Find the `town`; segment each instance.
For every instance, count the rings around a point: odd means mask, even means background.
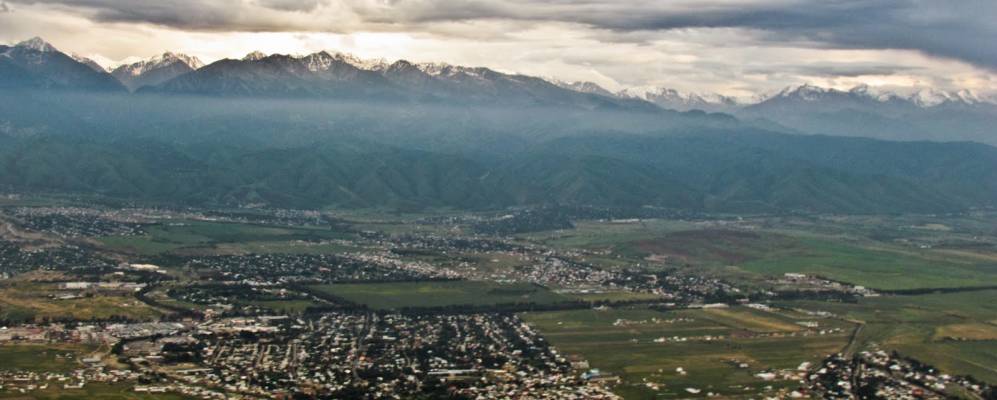
[[[404,225],[402,233],[376,229],[386,222],[290,210],[255,210],[252,214],[197,209],[18,208],[4,210],[0,290],[0,349],[40,349],[61,368],[49,371],[0,366],[0,393],[25,394],[122,386],[135,396],[170,393],[196,398],[316,398],[617,399],[619,388],[635,385],[653,393],[665,390],[666,383],[645,380],[638,385],[577,352],[563,350],[534,319],[552,313],[587,312],[645,316],[641,319],[612,318],[612,329],[647,333],[625,340],[632,346],[750,346],[753,341],[854,339],[863,327],[852,319],[816,308],[812,304],[851,304],[885,295],[875,290],[810,273],[787,272],[748,282],[731,275],[705,274],[685,259],[655,256],[625,257],[605,248],[554,246],[513,233],[554,227],[554,236],[574,228],[544,218],[564,219],[564,213],[517,211],[510,217],[423,218]],[[944,373],[899,354],[868,350],[849,356],[839,353],[794,359],[799,368],[766,367],[731,356],[720,364],[748,374],[766,396],[828,398],[946,398],[956,389],[975,398],[993,398],[993,386],[970,377]],[[742,221],[696,221],[695,227],[755,230]],[[640,219],[600,219],[598,223],[617,229],[637,229]],[[690,397],[728,396],[692,385],[678,391]],[[682,329],[713,323],[722,315],[725,326]],[[380,300],[408,296],[414,290],[411,303]],[[674,380],[683,381],[690,371],[680,367]],[[60,314],[61,309],[86,310]]]

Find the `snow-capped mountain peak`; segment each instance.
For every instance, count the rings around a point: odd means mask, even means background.
[[[384,59],[362,59],[351,54],[339,52],[331,53],[324,51],[318,52],[303,56],[295,56],[294,58],[305,63],[305,67],[312,72],[320,72],[329,70],[334,63],[346,64],[361,70],[372,71],[379,71],[387,68],[388,64]]]
[[[849,97],[853,100],[870,100],[882,103],[902,103],[921,108],[930,108],[946,103],[951,104],[956,103],[965,105],[990,104],[995,102],[966,89],[952,92],[931,88],[923,88],[902,96],[896,92],[866,85],[859,85],[845,91],[832,88],[824,88],[810,84],[805,84],[800,86],[791,86],[784,89],[774,95],[760,98],[753,103],[757,104],[774,99],[789,99],[813,103],[825,100],[837,99],[842,100]]]
[[[33,38],[26,40],[16,44],[16,47],[24,48],[33,50],[41,52],[57,52],[58,50],[53,46],[44,40],[39,37],[33,37]]]
[[[371,71],[381,70],[387,67],[388,65],[387,61],[383,58],[369,59],[363,59],[348,53],[337,52],[332,56],[337,60],[349,64],[359,69]]]
[[[963,89],[956,92],[956,96],[963,100],[965,102],[970,104],[985,103],[993,103],[993,99],[988,99],[968,89]]]
[[[249,53],[241,59],[244,61],[256,61],[261,60],[267,57],[268,56],[264,53],[259,51],[254,51]]]
[[[316,72],[327,71],[331,67],[335,60],[335,59],[332,55],[325,51],[319,51],[321,52],[314,53],[304,56],[295,56],[294,58],[303,62],[308,70],[312,72]]]
[[[165,52],[150,58],[132,63],[119,66],[112,71],[112,75],[132,90],[146,86],[157,85],[182,74],[202,68],[203,64],[197,57],[171,52]]]
[[[123,73],[132,76],[139,76],[149,71],[166,68],[178,63],[185,65],[191,69],[198,69],[204,65],[197,57],[181,54],[169,52],[164,53],[145,60],[130,64],[120,66],[114,70],[119,75]]]
[[[944,103],[960,103],[968,105],[973,105],[985,103],[989,103],[993,104],[994,100],[983,97],[967,89],[951,92],[928,88],[917,91],[908,97],[908,100],[921,107],[932,107],[940,105]]]
[[[447,63],[441,62],[434,62],[430,63],[422,63],[416,64],[417,68],[427,74],[433,76],[437,76],[445,74],[453,69],[453,66]]]
[[[618,97],[613,93],[596,83],[588,81],[566,82],[551,78],[547,80],[557,86],[567,89],[583,93],[596,94],[609,97]]]
[[[740,104],[735,98],[714,93],[683,93],[675,89],[651,86],[642,86],[625,89],[617,93],[618,98],[634,98],[649,101],[661,107],[680,111],[699,110],[714,112],[719,111],[724,112],[731,111]]]
[[[807,101],[816,101],[825,95],[836,91],[833,89],[828,89],[807,83],[802,85],[794,87],[792,86],[787,87],[778,93],[775,97],[790,98],[795,98]]]
[[[883,103],[895,100],[902,100],[902,97],[891,91],[882,91],[865,84],[861,84],[848,90],[848,93],[854,96],[869,98]]]
[[[69,56],[76,61],[85,65],[98,72],[108,72],[107,69],[91,59],[74,53]]]
[[[177,62],[182,62],[191,68],[196,70],[204,66],[203,62],[195,56],[190,56],[185,54],[179,53],[166,52],[149,60],[150,63],[157,64],[165,64]]]

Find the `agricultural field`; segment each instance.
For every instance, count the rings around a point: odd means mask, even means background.
[[[737,307],[731,309],[685,310],[664,312],[643,308],[522,313],[522,317],[541,332],[562,354],[582,356],[603,373],[619,376],[623,381],[613,389],[628,400],[638,399],[704,397],[711,393],[731,398],[747,398],[778,391],[782,388],[795,389],[798,384],[795,380],[778,378],[768,381],[756,377],[757,373],[779,370],[793,371],[804,362],[813,362],[844,348],[854,325],[838,320],[818,319],[821,329],[837,331],[824,335],[804,335],[794,313],[769,312]],[[700,392],[694,394],[686,389]]]
[[[504,304],[553,304],[572,300],[566,296],[560,295],[542,287],[530,284],[505,284],[477,281],[428,281],[423,282],[374,283],[368,284],[339,284],[317,285],[310,288],[317,293],[327,294],[376,309],[425,308],[457,306],[486,306]]]
[[[0,370],[20,370],[36,372],[49,372],[66,373],[82,366],[79,360],[95,350],[93,347],[73,344],[6,344],[0,346],[0,358],[3,362],[0,366]]]
[[[520,239],[564,249],[586,249],[597,253],[577,260],[608,268],[638,265],[649,268],[659,265],[703,267],[703,273],[740,274],[736,279],[750,281],[791,272],[806,273],[881,290],[900,290],[926,288],[974,287],[997,284],[997,240],[992,229],[992,217],[983,215],[948,218],[867,216],[855,217],[764,217],[696,222],[652,219],[628,223],[617,223],[602,221],[578,221],[575,229],[541,232],[525,235]]]
[[[626,302],[662,300],[661,296],[651,293],[623,291],[601,291],[603,292],[585,293],[565,293],[565,295],[578,300],[594,302]]]
[[[163,222],[146,227],[147,235],[137,236],[117,236],[105,237],[98,239],[104,246],[111,250],[140,255],[153,255],[163,253],[185,251],[193,252],[211,250],[217,247],[249,244],[251,249],[259,249],[261,245],[278,246],[272,242],[291,243],[298,241],[312,241],[345,238],[346,234],[319,227],[295,227],[198,221],[177,221],[175,222]],[[287,249],[282,246],[277,250]],[[265,243],[253,245],[258,242]]]
[[[205,252],[205,254],[216,255],[234,255],[278,253],[283,254],[331,254],[360,251],[362,248],[342,244],[323,241],[319,242],[313,242],[298,240],[296,241],[256,241],[240,243],[222,243],[214,244],[210,250]],[[192,250],[208,250],[196,248]],[[186,253],[192,253],[195,251],[189,251]]]
[[[901,250],[880,246],[874,247],[819,240],[804,239],[798,241],[800,247],[771,252],[760,258],[745,262],[743,268],[750,271],[770,275],[779,275],[789,272],[796,272],[820,275],[833,279],[876,289],[893,290],[928,288],[974,287],[985,285],[989,282],[997,282],[997,265],[989,265],[952,257],[938,257],[928,251]]]
[[[714,322],[718,324],[738,328],[757,333],[780,332],[796,332],[802,330],[801,326],[796,324],[796,320],[781,314],[771,312],[739,307],[734,309],[705,309],[698,313],[700,318]]]
[[[967,374],[991,383],[997,383],[997,328],[993,323],[997,310],[997,290],[940,294],[931,294],[911,296],[896,296],[862,299],[856,304],[812,302],[795,302],[782,304],[787,307],[796,307],[812,311],[827,311],[848,319],[864,322],[864,326],[857,338],[857,349],[879,348],[890,351],[894,350],[936,366],[950,374]]]
[[[991,322],[968,322],[970,323],[945,325],[937,328],[933,340],[979,341],[997,340],[997,325]]]
[[[160,311],[127,294],[87,294],[72,298],[63,299],[55,297],[71,293],[59,290],[56,284],[46,283],[21,283],[15,285],[7,284],[0,286],[0,320],[29,321],[43,319],[60,319],[71,318],[79,320],[104,319],[121,316],[137,320],[152,320],[161,315]]]
[[[156,394],[146,393],[137,393],[133,390],[134,384],[115,384],[96,382],[90,382],[80,389],[66,389],[59,385],[53,383],[47,389],[31,391],[28,395],[15,392],[0,391],[0,399],[37,400],[153,400],[182,400],[191,398],[179,394],[169,393]]]
[[[521,235],[521,239],[545,244],[553,247],[567,249],[577,248],[608,249],[617,248],[630,243],[651,237],[655,237],[674,232],[696,229],[698,225],[692,222],[658,219],[651,219],[638,222],[617,223],[602,221],[576,221],[574,229],[539,232]]]
[[[529,264],[530,262],[515,254],[500,252],[460,252],[452,253],[423,249],[394,249],[392,252],[398,255],[402,260],[427,263],[441,267],[454,268],[466,272],[480,275],[489,274],[500,274],[508,272],[517,267]]]

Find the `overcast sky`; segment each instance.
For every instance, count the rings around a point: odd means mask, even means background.
[[[65,52],[75,52],[109,65],[168,51],[180,51],[210,62],[224,57],[239,58],[251,51],[300,54],[323,50],[348,52],[367,58],[405,59],[417,62],[439,61],[563,79],[592,81],[612,89],[637,86],[665,86],[685,91],[714,92],[743,97],[772,92],[786,86],[806,83],[843,88],[864,84],[892,89],[930,87],[946,90],[968,89],[993,97],[997,92],[997,0],[888,1],[884,0],[654,0],[636,1],[614,0],[141,0],[0,0],[0,42],[12,43],[39,35]]]

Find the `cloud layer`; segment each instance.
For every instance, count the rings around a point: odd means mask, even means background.
[[[55,44],[120,60],[127,51],[140,50],[136,43],[211,48],[203,41],[229,42],[231,51],[242,51],[241,43],[253,40],[292,47],[284,51],[311,50],[330,45],[374,56],[420,59],[429,56],[455,63],[470,63],[570,79],[589,79],[608,86],[659,85],[741,94],[806,81],[838,85],[853,81],[885,85],[916,84],[994,92],[994,76],[997,71],[997,3],[989,0],[936,1],[914,0],[651,0],[647,1],[585,0],[161,0],[153,2],[124,0],[6,0],[0,4],[0,18],[0,40],[16,40],[16,35],[71,36],[94,30],[119,33],[114,45],[89,45],[84,37]],[[200,50],[209,59],[237,54]],[[358,41],[375,41],[373,48],[358,46]],[[31,28],[14,20],[18,20],[42,23]],[[155,48],[134,55],[152,54],[165,49]]]

